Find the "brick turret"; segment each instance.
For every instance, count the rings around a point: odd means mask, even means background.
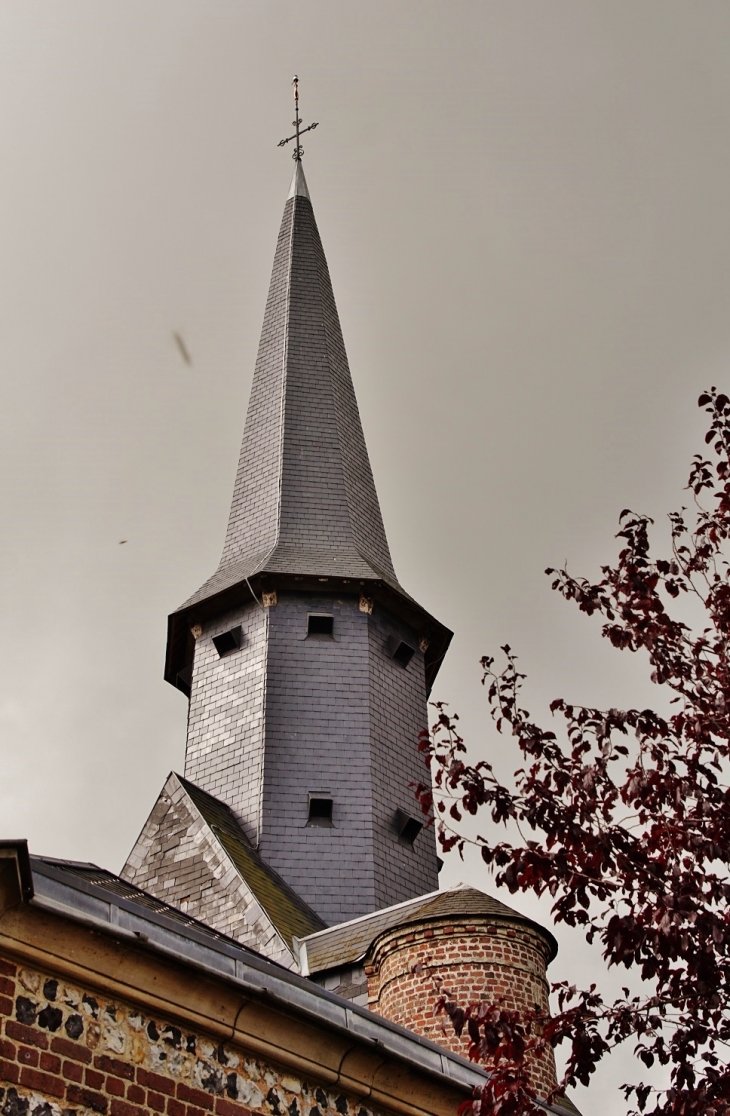
[[[518,919],[497,921],[493,917],[470,915],[466,917],[427,920],[416,926],[403,926],[382,935],[374,942],[365,970],[368,981],[368,1006],[382,1016],[464,1056],[468,1056],[469,1040],[467,1034],[457,1037],[448,1021],[442,1026],[445,1016],[434,1016],[434,1004],[442,994],[462,1005],[482,1001],[501,1003],[508,1010],[548,1009],[547,964],[550,958],[550,946],[545,932]],[[555,1086],[557,1079],[553,1053],[530,1066],[531,1077],[538,1093],[544,1096]]]
[[[346,925],[319,932],[305,939],[306,956],[312,978],[342,993],[350,986],[358,992],[357,973],[361,971],[367,982],[367,1004],[372,1011],[463,1056],[468,1056],[469,1038],[456,1036],[446,1017],[434,1015],[435,1005],[442,994],[464,1006],[474,1002],[500,1003],[508,1010],[529,1011],[536,1006],[548,1013],[548,985],[545,970],[557,951],[557,943],[548,930],[483,892],[461,885],[448,891],[432,894]],[[531,1077],[539,1095],[546,1096],[557,1082],[553,1052],[531,1065]]]

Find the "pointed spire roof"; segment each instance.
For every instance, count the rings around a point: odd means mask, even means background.
[[[295,168],[290,189],[287,200],[292,199],[297,196],[304,197],[311,201],[304,173],[301,158],[295,161]]]
[[[192,658],[190,626],[236,598],[250,598],[257,580],[260,587],[295,579],[297,583],[335,581],[368,585],[369,594],[385,593],[390,607],[400,611],[430,644],[425,663],[430,686],[452,634],[408,596],[399,584],[394,571],[365,442],[332,287],[301,161],[297,160],[280,227],[222,558],[214,575],[169,618],[166,679],[185,688],[184,673]]]
[[[397,586],[359,415],[330,278],[301,162],[297,162],[280,229],[220,569],[185,605],[191,605],[233,584],[264,572],[329,577],[380,579]]]

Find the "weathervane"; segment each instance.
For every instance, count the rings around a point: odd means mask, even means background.
[[[302,122],[299,112],[298,76],[295,75],[292,82],[294,88],[295,110],[295,119],[292,123],[296,130],[295,134],[280,141],[278,146],[284,146],[292,140],[296,141],[295,147],[292,157],[295,161],[300,161],[304,152],[300,142],[300,136],[318,126],[317,122],[313,123],[306,128],[300,130],[300,126]]]

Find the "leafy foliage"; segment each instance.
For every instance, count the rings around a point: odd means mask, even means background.
[[[550,709],[564,723],[561,738],[532,721],[519,702],[523,678],[509,645],[503,648],[507,664],[499,671],[490,657],[482,659],[483,677],[497,729],[514,737],[524,760],[510,787],[503,784],[486,761],[469,764],[456,719],[440,704],[436,725],[420,744],[432,769],[432,787],[417,788],[424,813],[434,812],[442,848],[462,850],[466,839],[457,828],[464,815],[486,811],[496,825],[516,827],[520,841],[476,837],[484,861],[510,891],[551,895],[555,920],[584,930],[588,941],[600,943],[607,966],[623,966],[640,974],[642,993],[608,1001],[596,990],[555,985],[558,1011],[549,1021],[503,1011],[499,1004],[459,1005],[442,1000],[439,1005],[460,1033],[466,1025],[471,1041],[470,1056],[493,1066],[492,1078],[471,1101],[474,1113],[508,1116],[538,1112],[529,1079],[529,1060],[547,1044],[568,1044],[567,1066],[560,1088],[588,1082],[600,1059],[620,1044],[633,1039],[637,1056],[648,1068],[657,1063],[669,1069],[669,1088],[660,1091],[640,1082],[622,1087],[634,1111],[665,1116],[730,1116],[730,913],[730,792],[727,779],[730,768],[730,572],[725,555],[730,534],[730,399],[713,389],[698,400],[711,418],[706,440],[712,457],[694,457],[688,483],[695,507],[670,514],[672,556],[656,559],[650,554],[649,517],[622,511],[618,536],[623,544],[615,566],[605,566],[597,584],[550,568],[553,588],[589,615],[600,615],[603,635],[618,649],[647,653],[653,683],[669,689],[675,710],[666,717],[650,709],[598,710],[555,700]],[[699,632],[668,610],[686,599],[704,618]]]

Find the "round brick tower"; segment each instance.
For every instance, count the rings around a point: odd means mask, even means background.
[[[545,969],[557,953],[557,943],[548,930],[480,891],[463,887],[444,892],[374,938],[365,959],[370,1010],[466,1057],[469,1045],[467,1034],[457,1037],[445,1015],[435,1016],[433,1006],[442,994],[464,1006],[479,1001],[499,1003],[509,1010],[531,1010],[536,1006],[548,1012],[548,986]],[[557,1082],[553,1051],[530,1066],[531,1081],[540,1095],[545,1096]]]

